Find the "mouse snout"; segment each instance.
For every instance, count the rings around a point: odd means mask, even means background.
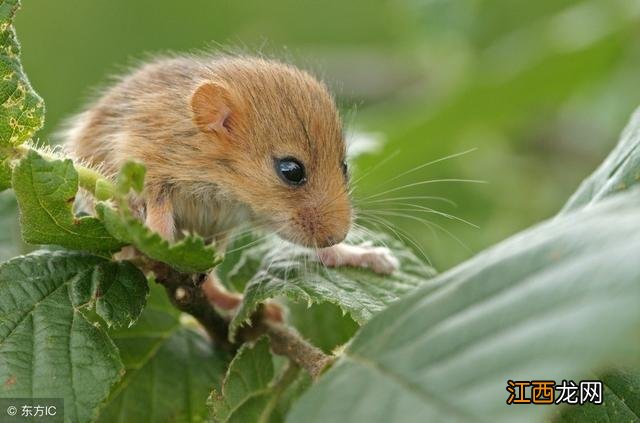
[[[298,210],[293,219],[302,244],[309,247],[322,248],[328,247],[341,242],[346,238],[351,226],[351,205],[346,201],[345,204],[332,204],[331,208],[321,207],[305,207]]]

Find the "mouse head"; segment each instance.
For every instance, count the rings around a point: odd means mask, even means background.
[[[341,122],[335,103],[326,86],[305,72],[291,66],[262,59],[235,58],[222,61],[215,66],[212,80],[204,81],[192,92],[191,103],[193,120],[203,135],[200,148],[211,164],[205,172],[208,178],[231,196],[248,205],[256,215],[256,220],[267,225],[285,239],[310,247],[325,247],[342,241],[350,229],[352,214],[348,185],[348,173],[345,158],[345,145]]]

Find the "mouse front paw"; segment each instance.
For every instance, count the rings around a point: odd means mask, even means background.
[[[375,272],[381,274],[390,274],[399,268],[399,261],[393,254],[390,249],[385,247],[373,246],[369,244],[355,245],[339,244],[334,246],[318,250],[318,256],[320,260],[325,266],[329,267],[348,266],[364,268],[369,268]]]
[[[362,267],[369,267],[377,273],[382,274],[390,274],[399,268],[399,261],[387,247],[368,247],[363,255],[362,263],[365,265]]]

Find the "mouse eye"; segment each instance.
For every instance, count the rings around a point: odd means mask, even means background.
[[[284,158],[275,160],[276,171],[283,181],[288,184],[298,186],[304,184],[306,181],[306,176],[303,164],[296,159],[291,157]]]
[[[342,165],[342,170],[344,177],[348,179],[348,166],[346,162],[347,161],[343,161],[341,167]]]

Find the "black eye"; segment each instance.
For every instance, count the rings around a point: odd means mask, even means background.
[[[306,176],[303,164],[296,159],[291,157],[287,157],[285,158],[275,160],[276,171],[283,181],[288,184],[297,186],[306,183]]]
[[[342,171],[345,178],[348,178],[348,166],[346,162],[342,162]]]

